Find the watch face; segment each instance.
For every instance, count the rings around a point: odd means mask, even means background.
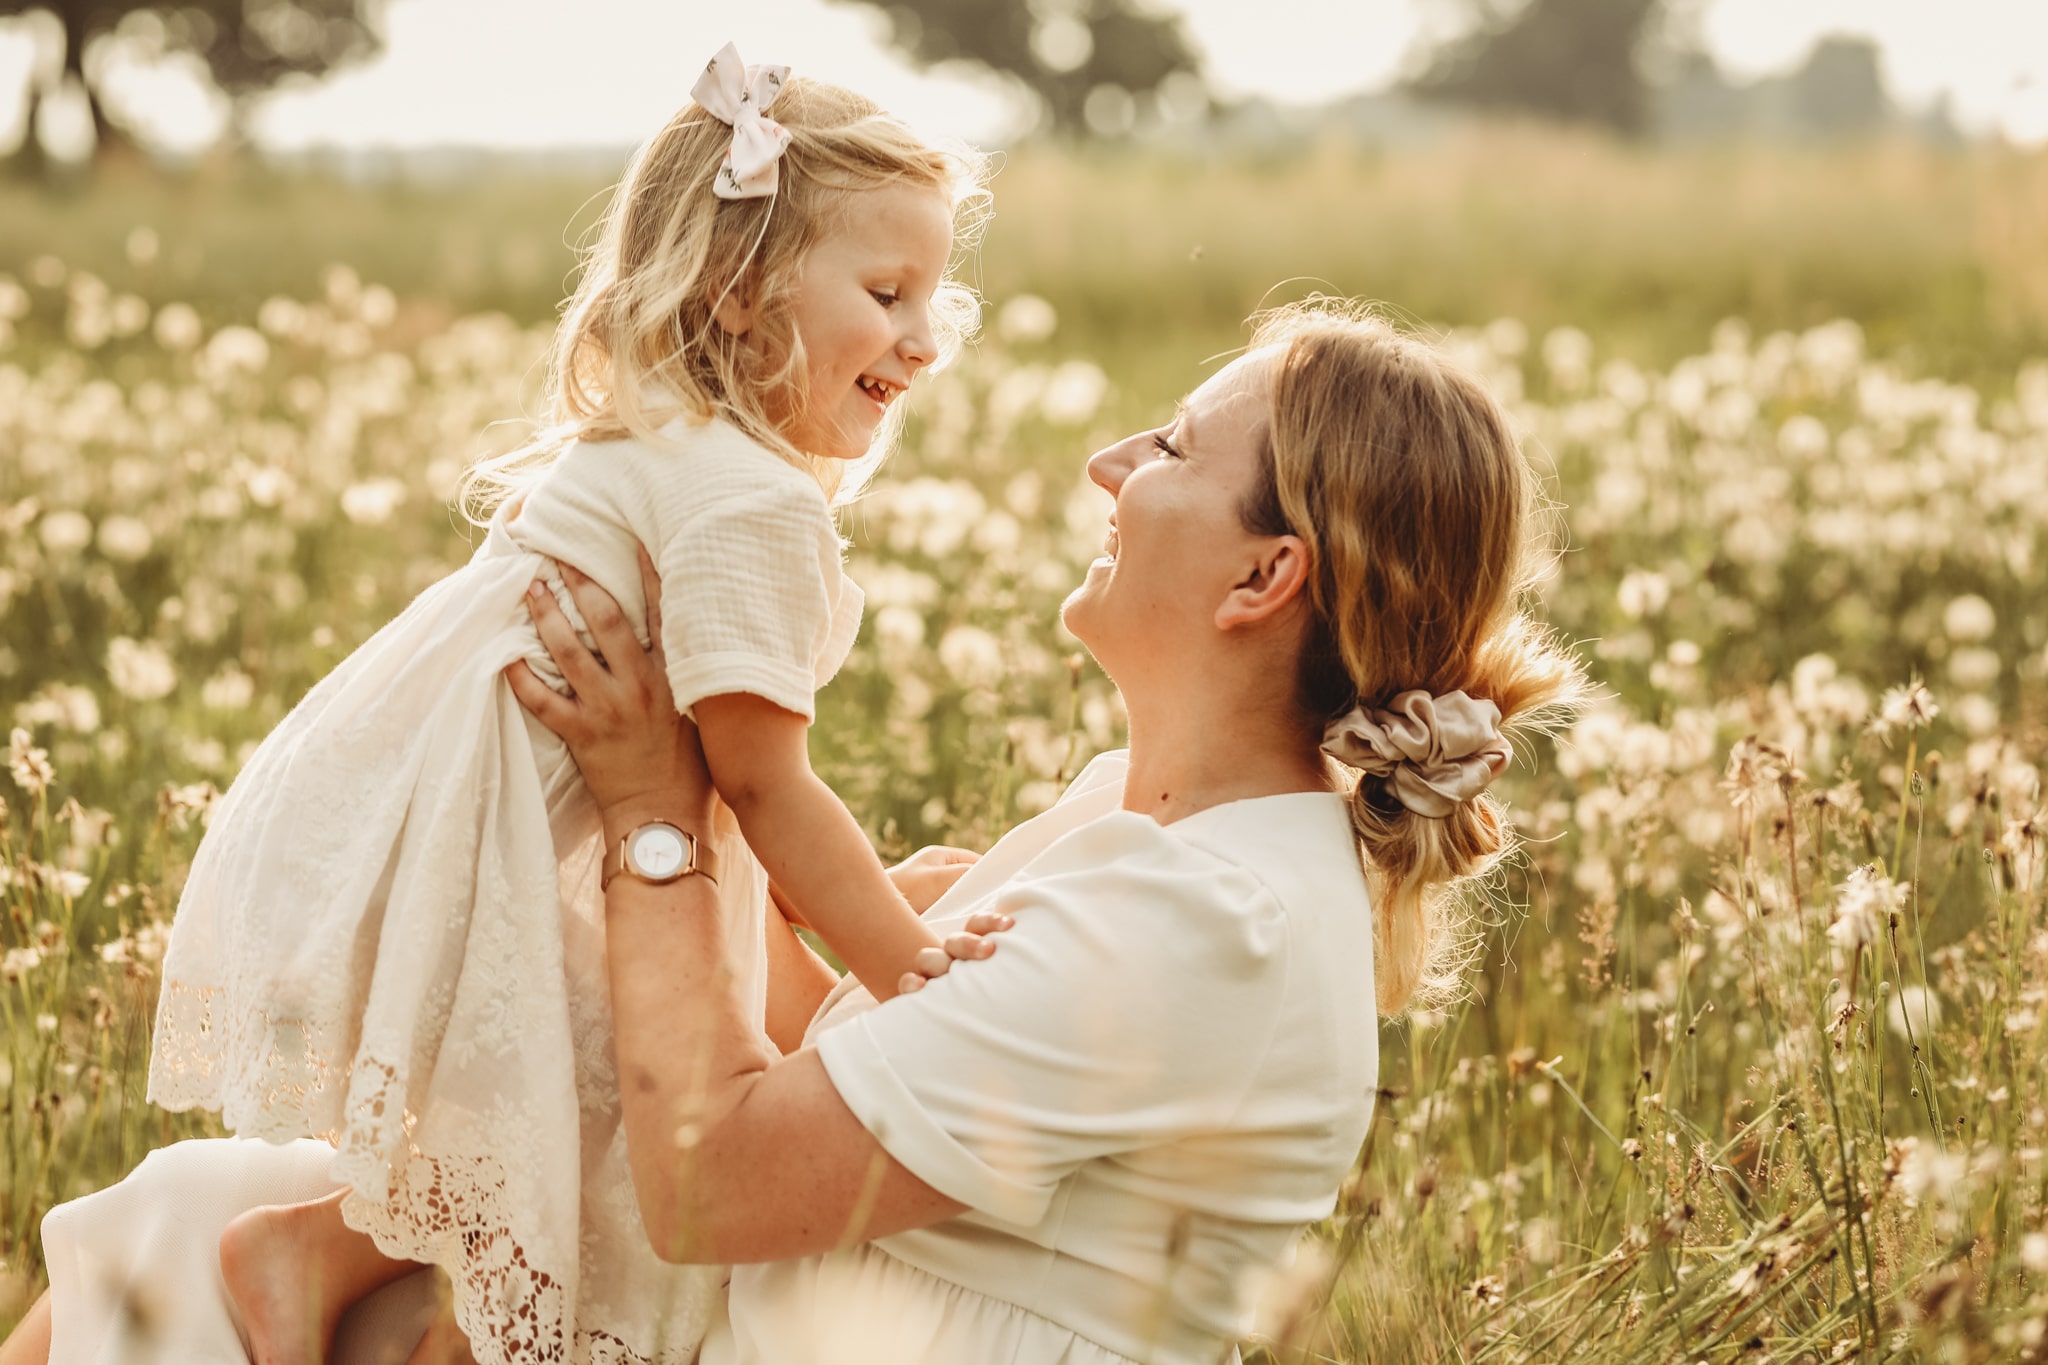
[[[630,860],[636,872],[647,878],[670,878],[681,872],[685,865],[688,851],[683,837],[672,827],[654,825],[636,831],[629,848]]]

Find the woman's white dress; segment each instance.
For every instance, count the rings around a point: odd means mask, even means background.
[[[276,1142],[317,1136],[335,1145],[331,1177],[350,1188],[343,1215],[391,1256],[440,1264],[455,1286],[457,1313],[480,1362],[688,1360],[696,1349],[721,1276],[659,1263],[641,1227],[620,1128],[605,971],[598,816],[563,745],[520,708],[501,672],[518,659],[562,687],[523,603],[528,583],[544,577],[573,614],[552,561],[574,564],[644,622],[636,549],[645,544],[661,573],[664,637],[677,704],[743,691],[811,717],[814,692],[844,661],[859,623],[861,594],[843,574],[841,543],[816,481],[726,424],[674,422],[659,444],[633,440],[575,445],[496,519],[472,562],[426,592],[319,684],[263,743],[216,810],[179,905],[166,955],[149,1096],[169,1109],[216,1108],[234,1133]],[[730,826],[722,834],[722,912],[764,925],[765,875]],[[765,944],[757,927],[733,967],[758,1010],[765,1000]]]
[[[1365,1136],[1378,1077],[1369,902],[1342,796],[1290,794],[1223,804],[1165,826],[1121,808],[1123,756],[1094,762],[1057,806],[1009,834],[926,915],[940,931],[989,906],[1016,916],[991,959],[956,964],[947,976],[879,1007],[849,978],[824,1005],[810,1035],[841,1097],[893,1158],[969,1211],[952,1220],[826,1256],[734,1268],[726,1318],[706,1338],[703,1365],[897,1365],[1013,1362],[1017,1365],[1218,1365],[1250,1329],[1253,1299],[1307,1225],[1327,1215]]]

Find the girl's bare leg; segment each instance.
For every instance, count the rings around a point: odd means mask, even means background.
[[[32,1306],[13,1331],[0,1346],[0,1365],[48,1365],[51,1346],[51,1309],[49,1293],[45,1292]]]
[[[343,1313],[366,1294],[420,1268],[416,1263],[384,1257],[369,1236],[347,1227],[340,1212],[342,1192],[300,1204],[258,1207],[240,1215],[228,1224],[219,1242],[222,1275],[250,1341],[253,1365],[323,1365]]]

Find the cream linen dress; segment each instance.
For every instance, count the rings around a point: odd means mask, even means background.
[[[519,706],[501,672],[520,658],[561,687],[522,601],[529,582],[543,576],[574,614],[551,561],[570,562],[604,586],[635,623],[645,619],[635,547],[645,544],[662,574],[664,638],[677,705],[744,691],[810,718],[814,695],[851,649],[861,608],[824,495],[812,478],[726,424],[674,422],[659,445],[632,440],[574,445],[497,518],[471,563],[427,591],[319,684],[260,747],[214,813],[177,911],[168,948],[150,1072],[150,1099],[170,1109],[217,1108],[235,1134],[277,1142],[318,1136],[334,1144],[331,1178],[349,1189],[343,1216],[392,1256],[440,1264],[455,1286],[457,1315],[481,1363],[690,1360],[723,1277],[657,1261],[639,1219],[621,1133],[605,971],[598,815],[563,745]],[[720,835],[722,912],[764,926],[765,874],[729,827]],[[752,927],[733,969],[757,1012],[765,1000],[765,939]],[[74,1357],[59,1320],[58,1365]],[[93,1360],[126,1359],[102,1341]]]
[[[1234,1359],[1258,1284],[1288,1258],[1304,1226],[1327,1215],[1364,1139],[1376,1088],[1378,1062],[1369,902],[1342,796],[1285,794],[1221,805],[1165,826],[1121,808],[1123,756],[1092,763],[1057,806],[1009,834],[926,915],[941,932],[981,908],[1002,908],[1017,920],[990,959],[961,963],[920,992],[879,1006],[848,979],[813,1022],[812,1038],[841,1097],[892,1157],[970,1211],[950,1221],[831,1255],[734,1269],[727,1314],[705,1341],[704,1365],[1213,1365]]]

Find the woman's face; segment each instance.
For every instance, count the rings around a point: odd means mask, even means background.
[[[1085,580],[1064,603],[1061,619],[1120,683],[1127,685],[1151,663],[1169,665],[1186,658],[1190,639],[1216,633],[1218,610],[1264,539],[1245,529],[1240,512],[1256,479],[1270,402],[1270,353],[1256,352],[1239,358],[1187,396],[1169,425],[1133,435],[1093,455],[1087,465],[1090,478],[1116,498],[1104,554],[1090,565]]]

